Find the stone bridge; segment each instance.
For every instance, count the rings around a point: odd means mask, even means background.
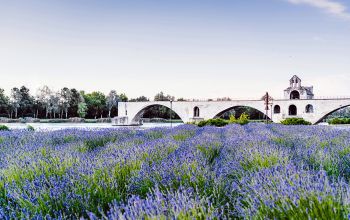
[[[252,108],[266,114],[265,105],[263,100],[236,100],[232,101],[175,101],[171,103],[170,101],[148,102],[118,102],[118,118],[122,120],[116,123],[119,124],[128,125],[139,124],[144,111],[146,109],[150,107],[160,105],[172,109],[181,119],[184,123],[203,120],[212,119],[233,108],[243,106]],[[328,115],[340,109],[350,106],[350,98],[340,98],[336,99],[287,99],[273,100],[268,110],[267,115],[271,120],[277,123],[287,118],[294,117],[300,117],[315,124],[320,122]]]
[[[265,96],[261,99],[253,100],[214,101],[208,101],[198,102],[194,101],[174,102],[167,101],[161,102],[122,102],[118,104],[118,117],[116,119],[116,124],[128,125],[139,124],[144,111],[147,108],[158,105],[165,106],[172,109],[181,118],[184,123],[203,120],[211,119],[219,116],[223,113],[236,107],[249,107],[257,110],[266,115],[274,122],[279,122],[287,118],[294,117],[300,117],[314,124],[321,122],[328,115],[340,109],[350,106],[350,98],[330,98],[326,99],[314,98],[313,86],[302,86],[301,79],[295,75],[289,80],[289,87],[284,90],[284,99],[280,99],[272,100],[268,110],[266,113],[264,99],[270,96]]]

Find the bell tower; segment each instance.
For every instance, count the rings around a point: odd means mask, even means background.
[[[294,75],[290,80],[290,87],[293,88],[300,88],[301,86],[301,80],[298,76]]]
[[[314,97],[313,90],[313,86],[309,87],[302,86],[301,81],[301,79],[296,75],[295,75],[288,81],[290,82],[290,86],[285,90],[284,91],[284,98],[287,99],[313,99]]]

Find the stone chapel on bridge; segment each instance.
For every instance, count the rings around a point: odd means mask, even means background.
[[[313,86],[308,87],[304,86],[301,85],[301,80],[298,76],[294,75],[290,80],[290,86],[286,89],[284,91],[284,98],[287,99],[313,99],[314,97],[313,90]]]

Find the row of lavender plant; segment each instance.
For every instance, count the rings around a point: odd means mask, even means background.
[[[243,125],[230,125],[223,128],[207,127],[201,128],[191,125],[185,125],[174,128],[157,128],[144,130],[128,129],[112,129],[41,131],[36,132],[21,130],[0,132],[0,219],[75,219],[79,218],[96,219],[234,219],[347,219],[350,213],[350,131],[318,126],[293,126],[254,124]]]

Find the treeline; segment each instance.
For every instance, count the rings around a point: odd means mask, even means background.
[[[117,105],[119,101],[128,101],[128,97],[124,93],[119,94],[114,90],[110,91],[110,93],[106,95],[101,92],[86,93],[83,91],[79,91],[76,89],[63,88],[59,91],[53,91],[48,86],[44,86],[38,89],[36,95],[32,95],[27,87],[23,86],[19,88],[15,87],[10,91],[10,96],[6,95],[3,89],[0,89],[0,117],[17,118],[31,117],[38,118],[66,118],[77,117],[86,118],[109,117],[113,117],[117,115]]]
[[[19,88],[15,87],[11,89],[9,97],[6,95],[4,90],[0,88],[0,117],[13,118],[22,118],[29,117],[46,119],[55,118],[71,118],[76,117],[92,119],[97,118],[115,117],[118,113],[118,102],[134,102],[149,101],[149,98],[142,96],[130,99],[123,93],[118,94],[115,90],[111,90],[107,95],[101,92],[97,91],[89,93],[75,89],[76,88],[70,89],[65,87],[58,91],[54,91],[47,86],[44,86],[38,89],[35,95],[32,95],[27,87],[23,86]],[[167,118],[170,116],[170,110],[165,107],[158,107],[147,109],[144,113],[145,116],[150,118],[154,117]],[[175,97],[160,92],[154,96],[154,101],[166,101],[175,100]]]

